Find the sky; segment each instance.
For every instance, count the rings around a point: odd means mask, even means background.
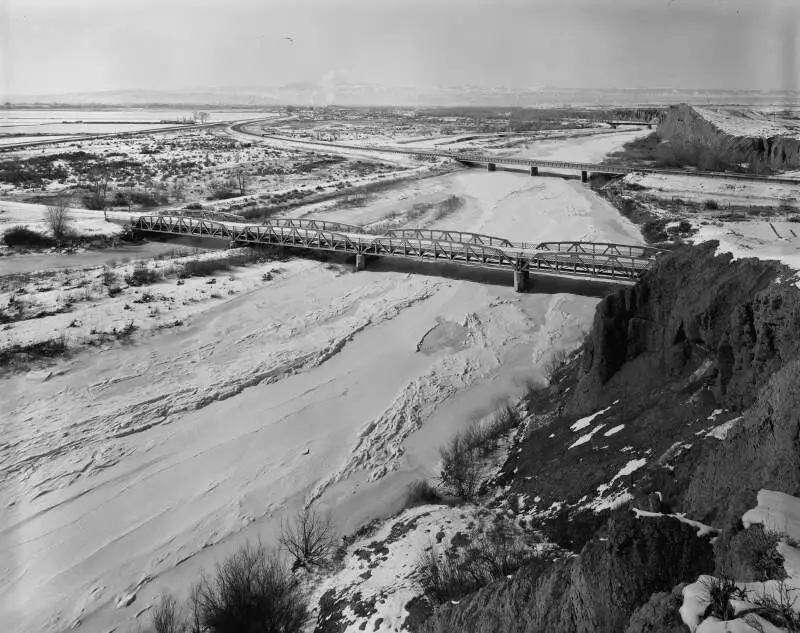
[[[0,0],[0,92],[3,96],[42,95],[119,90],[176,90],[278,86],[291,83],[358,83],[417,88],[462,85],[518,89],[535,87],[586,88],[794,89],[798,87],[800,0]]]

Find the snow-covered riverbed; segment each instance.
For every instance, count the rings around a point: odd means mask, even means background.
[[[437,445],[473,417],[487,413],[493,402],[520,393],[522,381],[541,378],[540,366],[557,347],[576,347],[591,322],[597,296],[565,293],[549,284],[545,293],[517,294],[507,285],[382,268],[355,273],[342,266],[300,260],[289,265],[277,281],[222,300],[178,328],[141,337],[132,344],[87,352],[47,370],[0,380],[0,508],[0,610],[5,631],[129,631],[145,621],[147,608],[165,589],[182,598],[203,567],[208,568],[249,538],[273,543],[282,516],[313,496],[332,513],[342,532],[396,507],[409,480],[434,471]],[[404,204],[439,195],[458,195],[466,201],[460,209],[437,222],[437,226],[490,233],[521,241],[576,239],[642,243],[638,230],[579,182],[473,170],[406,184],[364,208],[325,212],[326,216],[348,222],[376,221],[376,206],[392,213],[402,195]],[[631,132],[548,144],[539,155],[557,151],[559,158],[591,160],[631,139]]]

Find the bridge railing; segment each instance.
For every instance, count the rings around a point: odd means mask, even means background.
[[[319,219],[295,218],[269,218],[261,224],[268,226],[317,230],[330,231],[344,233],[359,234],[366,233],[364,227],[337,222]]]
[[[409,228],[405,229],[394,229],[386,231],[384,235],[392,237],[413,238],[427,240],[440,240],[454,242],[481,244],[491,246],[511,247],[512,243],[507,239],[495,236],[455,230],[439,229],[430,229]]]
[[[653,258],[663,251],[652,247],[611,243],[590,242],[576,241],[574,242],[565,241],[561,242],[543,242],[534,246],[532,250],[542,251],[584,253],[603,255],[615,255],[642,258]]]

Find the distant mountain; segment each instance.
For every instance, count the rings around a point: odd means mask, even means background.
[[[497,106],[612,105],[654,105],[684,102],[695,104],[735,104],[748,105],[775,104],[800,105],[800,93],[778,92],[672,89],[571,89],[549,87],[514,88],[465,85],[420,88],[339,82],[329,78],[319,83],[299,82],[270,87],[239,87],[172,91],[150,90],[124,90],[42,95],[23,95],[8,97],[5,101],[14,104],[124,105],[203,106],[219,106],[256,107],[284,105],[443,106]]]

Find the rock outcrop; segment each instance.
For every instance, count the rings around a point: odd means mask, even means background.
[[[733,260],[729,254],[715,255],[717,243],[709,242],[695,248],[685,248],[663,257],[655,268],[644,275],[640,283],[608,297],[598,305],[590,338],[584,350],[582,374],[566,409],[576,413],[589,412],[604,404],[614,385],[627,384],[627,391],[644,391],[657,384],[699,370],[703,379],[712,384],[718,404],[733,409],[743,409],[753,402],[758,390],[777,369],[800,352],[800,294],[794,286],[772,283],[787,270],[780,264],[753,259]]]
[[[616,633],[625,629],[633,612],[657,592],[670,592],[676,584],[695,579],[698,574],[713,567],[713,550],[707,539],[698,537],[695,529],[672,518],[637,519],[628,511],[613,516],[607,527],[607,536],[587,544],[578,557],[561,559],[546,571],[536,568],[525,568],[509,580],[493,584],[455,604],[443,605],[419,630],[425,633],[443,633],[453,631],[470,631],[474,633]]]
[[[764,164],[776,169],[795,169],[800,167],[800,139],[774,134],[767,136],[758,136],[734,133],[722,129],[713,122],[706,119],[692,107],[685,104],[670,107],[658,127],[658,132],[661,137],[670,141],[680,141],[707,146],[717,155],[724,156],[731,162],[756,164]]]
[[[686,511],[699,520],[712,521],[721,527],[735,528],[744,513],[757,504],[757,490],[764,488],[800,496],[800,360],[795,360],[776,372],[731,434],[699,463],[688,489],[684,506]]]
[[[648,602],[634,612],[625,633],[686,633],[687,629],[680,616],[679,611],[683,601],[682,590],[685,585],[680,583],[670,593],[660,592],[653,594]]]
[[[454,604],[443,605],[420,629],[426,633],[466,630],[488,633],[507,631],[522,633],[610,631],[677,633],[683,626],[675,614],[680,598],[674,587],[713,567],[746,566],[752,555],[735,539],[743,513],[756,504],[756,492],[763,487],[800,496],[800,294],[789,270],[779,263],[717,255],[715,242],[667,253],[635,286],[608,296],[598,304],[593,328],[578,359],[562,370],[554,384],[538,396],[546,413],[526,434],[503,468],[504,483],[540,513],[540,525],[551,540],[580,554],[555,561],[549,568],[523,568],[511,578],[488,586]],[[608,510],[606,495],[623,481],[628,500],[657,512],[684,512],[723,531],[716,545],[716,564],[709,543],[695,535],[695,530],[668,517],[635,520],[629,510]],[[717,426],[728,421],[733,425],[727,437],[716,435]]]

